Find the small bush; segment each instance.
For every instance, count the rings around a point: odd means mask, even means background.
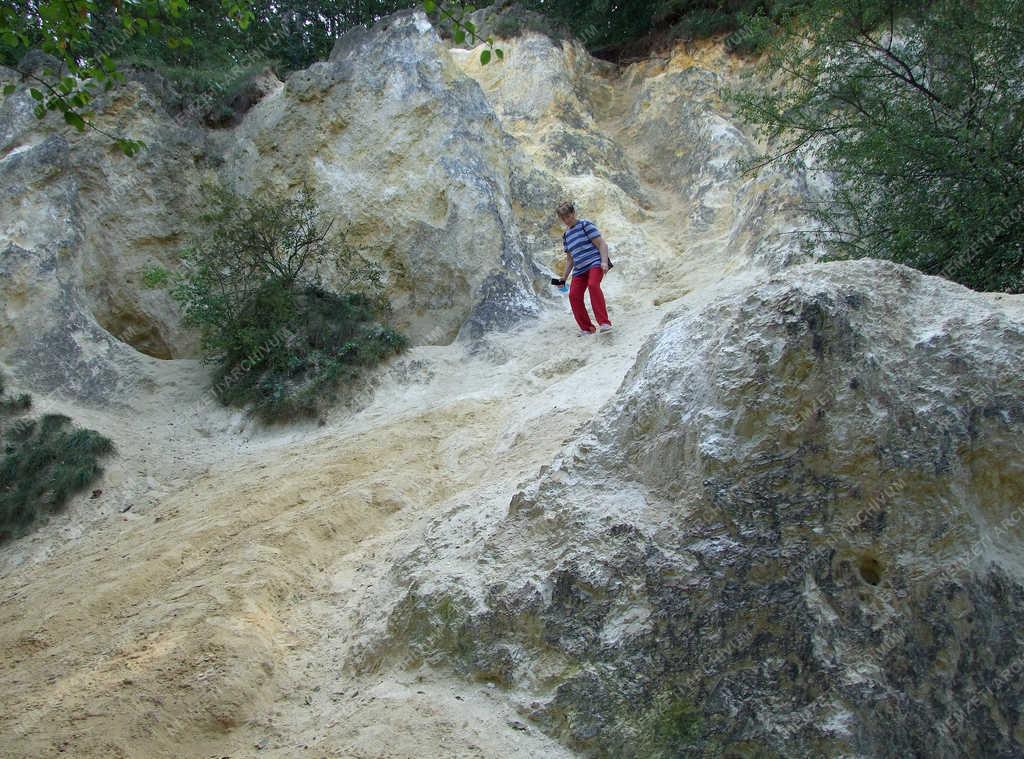
[[[211,211],[201,220],[209,232],[197,237],[185,256],[184,274],[171,291],[184,310],[186,322],[201,329],[205,359],[215,364],[214,393],[222,403],[249,408],[264,421],[281,421],[296,417],[314,416],[337,397],[338,387],[352,384],[363,370],[406,348],[406,338],[386,325],[389,308],[377,269],[363,262],[330,234],[332,223],[323,219],[308,187],[302,187],[297,198],[259,197],[246,198],[211,187]],[[329,267],[346,285],[341,293],[325,289],[320,272]]]
[[[0,398],[0,413],[15,413],[25,411],[31,407],[32,401],[31,396],[27,394],[20,394],[15,397],[4,397]]]
[[[72,495],[86,488],[103,473],[98,460],[115,451],[112,442],[95,431],[73,427],[68,417],[57,414],[44,415],[39,420],[17,417],[32,404],[30,396],[22,395],[14,399],[0,398],[0,443],[3,455],[0,465],[0,542],[25,534],[40,516],[59,511]],[[0,379],[0,394],[4,391]]]
[[[322,407],[336,400],[338,385],[355,382],[363,370],[406,348],[407,340],[403,335],[374,321],[379,312],[378,306],[362,293],[337,294],[309,285],[294,294],[278,289],[274,296],[288,302],[288,308],[275,312],[301,315],[301,326],[273,329],[280,322],[261,318],[250,321],[252,336],[263,342],[248,358],[239,353],[220,365],[215,376],[215,387],[221,401],[232,406],[250,406],[259,416],[269,421],[316,415]],[[258,317],[262,312],[254,308],[249,314]],[[298,321],[293,317],[286,324],[297,325]],[[271,307],[265,314],[275,314]]]
[[[671,28],[678,36],[688,38],[707,38],[718,34],[735,31],[738,24],[735,14],[723,10],[702,8],[694,10]]]

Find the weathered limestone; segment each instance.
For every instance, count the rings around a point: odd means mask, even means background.
[[[472,340],[536,315],[547,293],[545,269],[561,256],[552,208],[561,198],[572,197],[608,231],[622,281],[648,275],[654,263],[668,270],[658,283],[671,294],[679,249],[641,229],[656,195],[681,192],[685,206],[664,220],[689,255],[719,254],[723,236],[735,268],[752,264],[776,267],[795,261],[792,242],[775,234],[790,218],[767,184],[741,178],[730,161],[749,153],[749,142],[730,121],[712,92],[721,78],[691,61],[619,80],[614,66],[590,58],[580,44],[531,33],[503,42],[506,61],[481,68],[477,51],[449,49],[420,12],[403,12],[339,39],[329,60],[292,74],[285,83],[262,75],[246,96],[257,101],[232,128],[207,130],[166,114],[154,85],[132,80],[97,104],[99,126],[145,140],[150,147],[134,159],[119,154],[100,133],[71,131],[54,116],[37,123],[26,87],[4,101],[0,115],[2,166],[9,193],[3,241],[27,251],[63,250],[52,269],[80,313],[77,319],[100,330],[92,339],[105,344],[104,332],[147,356],[162,359],[198,356],[196,334],[184,328],[166,288],[146,288],[143,274],[156,267],[173,271],[203,202],[203,182],[220,182],[241,191],[291,191],[307,180],[347,244],[383,266],[399,326],[418,344],[447,343],[459,335]],[[31,345],[52,306],[34,301],[3,329],[18,339],[0,346],[0,360],[32,366],[38,391],[74,387],[73,374],[95,374],[99,368],[34,356]],[[29,284],[10,281],[12,301]],[[118,374],[116,359],[103,372]]]
[[[98,559],[106,546],[91,544],[104,594],[167,607],[142,625],[122,606],[130,650],[151,631],[172,639],[137,689],[154,694],[176,684],[189,691],[177,729],[158,735],[169,753],[198,726],[226,736],[271,713],[276,663],[294,639],[267,632],[303,607],[279,608],[300,589],[336,612],[342,643],[314,665],[342,663],[359,672],[432,665],[444,676],[490,681],[519,706],[522,719],[580,753],[613,756],[1015,756],[1024,744],[1019,628],[1024,617],[1021,509],[1024,502],[1024,317],[1020,298],[998,299],[882,262],[808,264],[787,235],[815,184],[803,176],[772,171],[752,180],[736,164],[754,153],[755,141],[732,117],[717,91],[737,73],[711,56],[682,54],[620,71],[589,58],[580,44],[531,33],[503,41],[505,64],[480,67],[477,50],[449,50],[420,13],[402,13],[339,40],[329,60],[251,90],[259,100],[231,129],[205,130],[172,121],[139,82],[113,91],[99,118],[152,146],[133,160],[117,154],[100,136],[35,121],[24,89],[0,105],[0,300],[0,359],[26,391],[70,396],[106,411],[141,384],[159,399],[170,398],[169,365],[184,396],[201,384],[193,334],[182,329],[166,291],[142,285],[147,267],[173,268],[206,179],[247,191],[292,189],[309,180],[351,245],[384,266],[399,323],[420,346],[461,339],[474,346],[492,330],[523,329],[483,368],[463,396],[457,350],[420,351],[384,383],[402,414],[382,403],[358,423],[375,432],[344,447],[342,425],[264,452],[225,477],[213,471],[164,501],[180,523],[161,522],[168,548],[155,539],[157,521],[125,526],[125,556],[150,556],[157,568],[136,577]],[[637,326],[627,340],[572,351],[527,320],[546,307],[543,267],[558,250],[552,206],[568,195],[607,232],[617,266],[607,285],[623,318],[610,340]],[[516,448],[561,445],[560,428],[538,442],[540,423],[579,423],[550,399],[602,374],[587,362],[629,363],[657,305],[689,296],[647,341],[617,393],[551,463],[517,489],[504,486],[499,469]],[[351,581],[341,602],[324,584],[331,562],[363,558],[390,582]],[[83,706],[105,687],[115,705],[135,697],[112,675],[68,695]],[[119,672],[98,632],[79,671]],[[425,534],[410,516],[371,549],[361,543],[394,515],[423,507]],[[519,404],[509,424],[467,428],[511,402]],[[76,645],[77,619],[64,610],[63,645]],[[192,572],[216,591],[196,602]],[[136,724],[122,722],[119,747],[132,745]],[[204,564],[180,559],[205,541]],[[197,674],[209,671],[214,690],[196,690]],[[192,446],[191,426],[175,442],[179,452]],[[466,474],[469,459],[481,470],[479,487]]]
[[[77,134],[52,114],[39,123],[32,113],[33,101],[24,87],[0,103],[0,178],[6,197],[0,212],[0,244],[4,274],[0,289],[3,305],[1,356],[34,392],[59,394],[101,402],[113,401],[154,368],[151,358],[195,356],[196,336],[181,327],[176,308],[166,291],[146,289],[141,278],[149,267],[174,267],[177,246],[202,198],[189,193],[202,174],[202,136],[167,119],[140,84],[130,83],[107,94],[97,105],[99,127],[119,130],[145,140],[151,148],[133,160],[111,147],[109,138],[92,131]],[[3,81],[18,81],[14,71],[4,70]],[[45,66],[45,58],[36,56],[36,67]]]
[[[1024,378],[1024,313],[945,281],[889,263],[866,261],[802,266],[734,290],[699,310],[675,314],[647,343],[616,395],[554,462],[512,497],[504,518],[487,518],[488,503],[436,520],[422,547],[398,562],[392,578],[405,597],[391,609],[384,640],[368,645],[358,667],[391,660],[444,664],[508,688],[524,714],[577,750],[601,756],[755,755],[806,756],[1013,756],[1024,738],[1024,665],[1017,633],[1024,619]],[[454,520],[482,525],[473,539],[451,542]]]
[[[237,131],[225,136],[225,178],[245,191],[271,187],[284,191],[302,179],[314,184],[323,209],[336,215],[347,243],[386,268],[399,324],[418,343],[449,343],[461,329],[476,337],[486,329],[507,327],[538,311],[530,270],[509,201],[509,154],[515,150],[479,87],[454,65],[443,43],[421,12],[395,14],[368,30],[353,30],[337,41],[329,60],[291,75],[283,86],[250,111]]]

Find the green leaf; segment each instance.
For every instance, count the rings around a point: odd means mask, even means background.
[[[5,96],[13,93],[16,89],[16,85],[12,84],[9,84],[4,87],[3,93]]]
[[[454,36],[454,40],[456,44],[462,44],[465,39],[465,32],[460,28],[455,31]]]
[[[495,51],[495,54],[499,60],[503,60],[504,54],[502,49],[500,48],[495,48],[494,53]]]
[[[485,49],[480,52],[480,61],[482,65],[487,65],[491,58],[491,54],[489,50]]]
[[[44,97],[43,93],[39,90],[34,88],[30,88],[30,93],[33,98],[38,101],[43,101]]]
[[[34,109],[34,113],[37,119],[41,119],[45,117],[46,113],[46,108],[41,104],[37,104]]]
[[[67,123],[75,127],[79,132],[84,131],[86,125],[84,119],[79,114],[74,111],[69,109],[64,112],[64,118]]]
[[[424,11],[429,14],[434,12],[436,8],[436,3],[432,0],[424,0],[423,5]]]

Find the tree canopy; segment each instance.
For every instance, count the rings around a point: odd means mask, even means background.
[[[951,0],[923,4],[893,0],[861,0],[844,4],[813,0],[795,10],[781,34],[772,39],[764,64],[767,73],[783,82],[779,89],[750,91],[738,95],[742,115],[762,126],[777,148],[761,159],[790,161],[826,174],[832,187],[822,202],[812,209],[820,225],[815,234],[836,257],[884,257],[985,290],[1024,291],[1024,85],[1020,63],[1024,58],[1024,4],[1019,0],[977,0],[967,5]]]
[[[393,11],[418,5],[400,0],[367,0],[311,2],[304,0],[276,0],[272,3],[223,0],[6,0],[0,4],[0,63],[18,70],[29,83],[37,117],[44,118],[49,111],[60,111],[68,124],[80,130],[96,127],[89,109],[97,94],[123,80],[126,64],[153,69],[166,76],[188,99],[223,91],[257,67],[271,64],[280,76],[327,57],[335,39],[352,27],[370,24]],[[422,7],[443,25],[451,28],[456,39],[488,43],[481,53],[482,64],[503,56],[492,40],[481,40],[468,16],[474,7],[461,3],[441,3],[425,0]],[[26,53],[37,49],[55,58],[58,64],[38,71],[20,67]],[[108,135],[130,156],[145,144],[122,135]],[[16,91],[16,84],[7,85],[4,96]]]

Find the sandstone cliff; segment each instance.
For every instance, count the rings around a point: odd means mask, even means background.
[[[751,73],[711,42],[621,69],[590,58],[580,44],[530,32],[501,42],[506,61],[481,68],[476,51],[448,47],[421,13],[401,13],[339,39],[329,59],[262,87],[260,100],[230,127],[208,130],[171,117],[141,81],[110,92],[99,119],[151,144],[133,160],[115,153],[102,136],[35,121],[24,89],[0,103],[0,172],[6,192],[0,215],[0,361],[19,387],[113,437],[121,453],[96,502],[82,502],[0,555],[0,640],[8,660],[0,690],[0,751],[6,756],[573,756],[1016,756],[1022,751],[1022,496],[1024,300],[976,293],[889,263],[813,263],[790,235],[817,180],[776,170],[745,178],[735,165],[757,147],[718,93]],[[166,292],[144,286],[147,267],[173,267],[206,180],[248,191],[309,181],[355,247],[384,266],[398,319],[417,347],[375,372],[352,409],[338,409],[322,426],[266,430],[203,402],[207,376]],[[553,204],[567,196],[603,230],[616,265],[605,286],[615,330],[599,339],[576,338],[565,300],[546,286],[548,268],[561,254]]]

